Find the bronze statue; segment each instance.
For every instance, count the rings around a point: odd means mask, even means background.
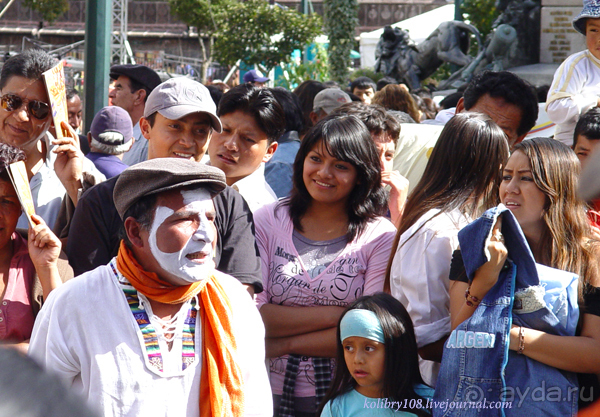
[[[420,87],[420,82],[435,72],[437,68],[445,62],[452,63],[463,67],[469,64],[474,58],[466,54],[469,47],[469,33],[474,34],[481,49],[480,35],[476,28],[463,22],[457,21],[448,21],[440,24],[435,31],[431,33],[427,39],[418,45],[414,45],[409,36],[407,31],[397,28],[386,26],[376,48],[376,58],[375,71],[383,73],[405,83],[410,89],[416,89]]]

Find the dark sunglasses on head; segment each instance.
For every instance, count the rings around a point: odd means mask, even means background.
[[[45,120],[51,110],[48,104],[44,102],[35,100],[30,100],[27,105],[28,110],[30,114],[34,117],[39,120]],[[13,94],[4,94],[0,99],[0,106],[5,110],[10,112],[20,108],[24,101],[20,96]]]

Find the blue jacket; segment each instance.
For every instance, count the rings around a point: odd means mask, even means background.
[[[445,344],[434,400],[443,403],[433,409],[433,416],[571,416],[577,413],[578,388],[576,374],[551,367],[509,350],[509,332],[513,324],[557,335],[575,335],[578,317],[577,292],[578,277],[574,274],[536,264],[525,237],[512,213],[502,205],[485,212],[483,216],[459,231],[459,240],[468,279],[472,280],[477,269],[488,260],[486,245],[498,216],[503,213],[502,230],[508,252],[508,260],[493,288],[488,292],[471,317],[461,324],[453,331]]]

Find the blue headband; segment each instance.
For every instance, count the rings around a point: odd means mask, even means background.
[[[361,309],[352,309],[345,314],[340,324],[340,337],[342,342],[349,337],[361,337],[376,341],[381,343],[385,343],[382,327],[376,315],[373,311]]]

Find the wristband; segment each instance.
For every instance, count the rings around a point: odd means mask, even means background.
[[[524,341],[525,328],[523,327],[519,327],[519,342],[518,347],[517,354],[522,355],[524,351],[525,346]]]
[[[467,306],[472,307],[477,307],[481,301],[480,299],[470,294],[470,285],[466,290],[465,294],[465,298]]]

